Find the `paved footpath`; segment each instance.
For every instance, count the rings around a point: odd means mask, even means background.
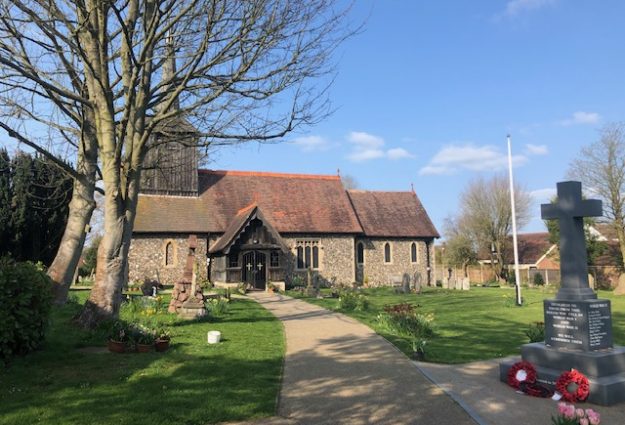
[[[467,412],[424,376],[409,359],[371,329],[348,317],[283,295],[257,292],[249,295],[283,321],[286,337],[286,353],[283,381],[279,400],[278,417],[258,423],[287,424],[367,424],[476,425]]]

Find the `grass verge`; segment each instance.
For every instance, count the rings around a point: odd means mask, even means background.
[[[513,288],[485,288],[477,287],[467,291],[458,291],[427,288],[420,294],[399,294],[390,288],[363,289],[371,304],[367,311],[341,311],[372,328],[408,355],[412,355],[412,347],[408,338],[392,334],[381,326],[377,318],[384,306],[406,302],[418,305],[418,311],[422,313],[433,313],[435,318],[436,334],[426,344],[426,361],[441,363],[462,363],[520,354],[519,347],[529,341],[525,333],[531,322],[543,321],[543,299],[554,297],[554,291],[539,289],[522,289],[524,304],[521,308],[514,305],[515,293]],[[625,297],[614,296],[611,292],[599,291],[599,297],[612,300],[613,326],[614,344],[625,345]],[[332,310],[338,310],[338,300],[330,298],[318,299],[306,297],[295,291],[289,291],[290,295]]]
[[[267,417],[275,413],[285,347],[282,324],[254,301],[239,298],[230,304],[227,313],[217,319],[194,321],[180,321],[172,315],[161,313],[149,319],[167,324],[172,334],[172,347],[166,353],[124,354],[85,351],[83,347],[96,344],[104,348],[105,342],[101,336],[87,333],[69,324],[69,319],[81,309],[80,303],[73,303],[54,310],[45,346],[42,350],[16,360],[0,373],[0,424],[31,424],[35,423],[58,424],[202,424]],[[215,345],[207,345],[208,330],[219,330],[222,334],[222,343]],[[83,302],[88,293],[84,292],[78,295]]]

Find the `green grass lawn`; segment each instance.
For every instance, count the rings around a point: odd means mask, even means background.
[[[515,293],[513,288],[490,288],[472,287],[470,291],[458,291],[428,288],[420,294],[397,294],[391,288],[364,289],[363,293],[368,296],[371,306],[367,311],[350,311],[345,313],[369,326],[409,356],[413,351],[409,340],[389,333],[378,323],[377,317],[385,305],[407,302],[421,306],[417,309],[423,313],[433,313],[435,317],[436,335],[429,340],[426,346],[426,361],[442,363],[461,363],[520,354],[519,347],[523,344],[529,342],[525,333],[530,323],[543,320],[543,299],[553,297],[555,293],[539,289],[523,289],[524,306],[518,307],[514,306]],[[625,346],[625,297],[614,296],[609,292],[599,291],[599,297],[612,300],[614,343]],[[306,298],[291,290],[289,294],[329,309],[337,309],[338,300],[329,298],[321,299]]]
[[[0,424],[7,424],[203,424],[272,416],[275,412],[285,347],[282,324],[255,302],[247,299],[237,299],[230,303],[228,312],[222,318],[199,321],[179,321],[174,315],[160,314],[150,319],[169,325],[172,335],[172,347],[166,353],[124,354],[82,352],[79,347],[106,344],[102,337],[85,333],[68,324],[69,320],[81,308],[78,303],[54,309],[45,348],[15,361],[6,369],[0,371]],[[222,343],[208,346],[206,333],[210,330],[222,331]],[[88,293],[79,294],[83,302]]]

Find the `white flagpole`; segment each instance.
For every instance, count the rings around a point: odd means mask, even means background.
[[[511,141],[510,135],[507,136],[508,154],[509,175],[510,191],[510,196],[512,220],[513,246],[514,250],[515,272],[516,296],[516,305],[521,306],[522,304],[519,269],[518,248],[517,238],[516,219],[516,212],[514,196],[514,188],[512,166]]]

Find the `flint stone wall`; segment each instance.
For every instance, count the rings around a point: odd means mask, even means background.
[[[133,234],[129,252],[129,282],[142,282],[146,279],[155,280],[163,284],[172,285],[182,278],[189,250],[188,241],[189,234],[158,233],[160,234]],[[197,234],[196,258],[199,262],[198,273],[198,279],[206,279],[206,243],[207,235]],[[166,244],[171,241],[173,243],[174,249],[173,261],[172,265],[165,265],[165,252]]]
[[[397,238],[356,238],[356,244],[362,241],[364,248],[364,263],[357,267],[358,280],[366,286],[376,287],[380,286],[401,285],[403,273],[408,273],[412,280],[416,272],[420,274],[422,287],[428,284],[428,278],[428,255],[427,251],[428,245],[426,240]],[[384,252],[384,246],[387,242],[391,246],[391,263],[385,263]],[[417,250],[417,263],[411,262],[411,244],[416,242]],[[430,242],[430,259],[433,259],[433,244]]]
[[[333,283],[347,285],[352,284],[355,280],[354,263],[355,265],[354,236],[350,235],[313,235],[307,234],[296,235],[290,234],[282,239],[290,250],[286,260],[286,268],[287,284],[293,276],[297,276],[301,277],[303,284],[306,285],[307,277],[307,270],[296,270],[297,262],[296,252],[297,246],[297,241],[304,240],[315,240],[319,241],[319,270],[313,270],[321,286],[328,286]]]

